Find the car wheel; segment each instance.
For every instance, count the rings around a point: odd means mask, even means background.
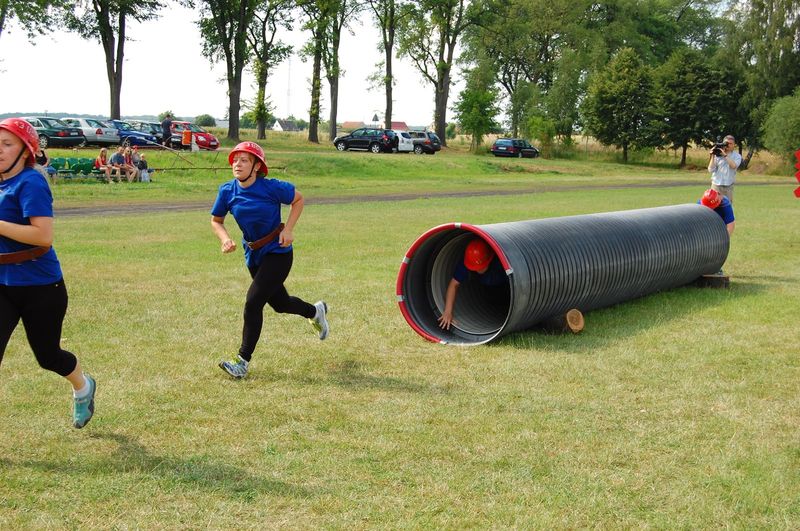
[[[338,151],[342,152],[347,150],[347,146],[346,146],[345,142],[338,142],[335,147]]]
[[[130,138],[126,138],[121,141],[121,145],[126,148],[131,146],[131,143]]]
[[[44,149],[48,147],[49,142],[47,137],[44,135],[39,135],[39,142],[40,148]]]
[[[423,154],[424,150],[423,149],[420,145],[416,145],[415,147],[414,145],[414,153],[418,155],[419,155]]]
[[[370,145],[370,151],[373,153],[377,154],[381,152],[382,150],[381,146],[377,143],[374,143]]]

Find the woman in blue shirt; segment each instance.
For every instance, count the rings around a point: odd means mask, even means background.
[[[221,361],[219,367],[236,379],[245,377],[263,325],[263,308],[268,303],[276,312],[300,315],[309,319],[323,341],[328,336],[327,305],[323,300],[312,305],[287,293],[284,283],[291,269],[293,258],[293,230],[301,214],[304,204],[303,197],[290,182],[264,178],[269,173],[262,148],[254,142],[242,142],[231,151],[229,158],[234,178],[220,186],[216,200],[211,210],[213,231],[220,241],[222,253],[234,252],[236,246],[224,226],[224,218],[230,211],[243,234],[243,247],[246,263],[252,279],[246,298],[241,346],[237,358],[231,361]],[[285,225],[281,221],[281,204],[291,205]]]
[[[29,123],[19,118],[10,118],[0,122],[0,361],[13,331],[21,319],[31,348],[40,366],[66,378],[73,386],[73,424],[77,429],[85,426],[93,416],[96,384],[93,378],[83,373],[79,362],[73,354],[60,348],[60,336],[68,302],[67,294],[60,265],[52,246],[53,226],[52,196],[47,181],[33,166],[39,146],[37,133]]]

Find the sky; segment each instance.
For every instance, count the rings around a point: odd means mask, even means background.
[[[156,115],[169,109],[178,117],[193,117],[203,113],[222,118],[226,116],[228,104],[224,58],[214,65],[201,55],[201,43],[195,23],[197,17],[193,11],[171,4],[158,19],[141,24],[129,23],[124,63],[121,108],[123,116]],[[32,45],[23,32],[13,26],[4,29],[0,41],[0,113],[69,113],[77,115],[89,114],[107,116],[109,111],[109,94],[104,55],[99,42],[84,40],[74,34],[63,32],[37,37]],[[353,34],[343,35],[340,54],[344,75],[340,81],[338,122],[349,121],[371,122],[374,115],[382,116],[385,109],[385,96],[382,88],[370,90],[367,78],[384,55],[379,46],[380,35],[369,13],[364,12],[352,25]],[[291,59],[278,66],[270,76],[267,89],[274,115],[283,118],[291,114],[307,120],[310,101],[311,61],[303,62],[296,52]],[[404,121],[409,125],[426,125],[432,123],[434,90],[407,59],[393,61],[395,77],[393,121]],[[296,30],[281,34],[281,39],[298,49],[308,37],[307,33]],[[244,100],[252,99],[256,93],[254,77],[246,71],[241,94]],[[330,109],[327,84],[323,84],[323,119],[327,118]],[[456,86],[451,93],[451,102],[455,100]]]

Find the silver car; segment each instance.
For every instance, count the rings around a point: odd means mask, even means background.
[[[67,117],[60,120],[69,126],[80,128],[86,138],[86,144],[105,145],[116,145],[120,144],[120,137],[117,129],[95,119],[89,118]]]

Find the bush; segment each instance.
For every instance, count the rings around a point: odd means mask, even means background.
[[[197,116],[194,120],[196,124],[202,127],[215,127],[216,123],[215,119],[209,114],[202,114]]]
[[[798,88],[792,96],[786,96],[775,101],[768,114],[763,126],[764,142],[767,148],[777,155],[793,161],[793,153],[800,148],[800,88]]]

